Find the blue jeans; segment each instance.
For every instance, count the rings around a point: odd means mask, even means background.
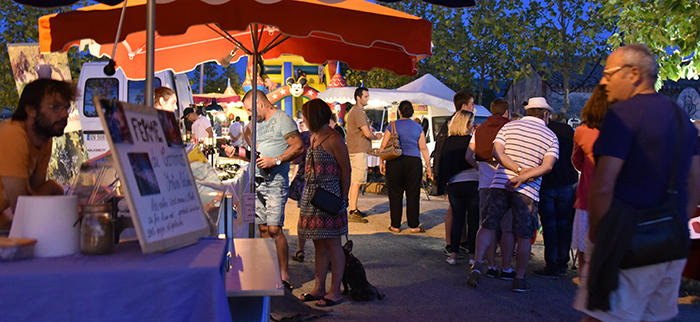
[[[551,188],[542,188],[540,191],[539,214],[542,227],[545,250],[545,254],[546,270],[551,273],[555,273],[566,272],[567,267],[569,260],[569,251],[572,239],[573,219],[574,211],[573,207],[576,198],[575,191],[575,184]]]

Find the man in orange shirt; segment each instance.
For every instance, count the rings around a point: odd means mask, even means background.
[[[52,137],[63,135],[67,123],[71,102],[76,98],[76,87],[72,83],[46,79],[38,79],[26,85],[21,95],[18,106],[11,119],[0,124],[0,212],[4,212],[0,217],[0,226],[7,223],[10,217],[5,210],[15,211],[18,196],[25,195],[63,195],[63,186],[52,180],[47,180],[46,175],[52,147]]]

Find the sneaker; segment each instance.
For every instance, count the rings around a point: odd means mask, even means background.
[[[467,248],[467,244],[460,244],[459,248],[461,252],[468,253],[469,253],[469,249]]]
[[[362,217],[366,217],[368,216],[367,214],[362,212],[358,209],[354,209],[356,210],[351,211],[351,213],[355,213]]]
[[[558,273],[554,273],[545,268],[543,269],[533,271],[533,273],[534,275],[539,277],[548,279],[555,280],[559,279],[560,275]]]
[[[348,215],[348,222],[364,223],[368,223],[368,220],[359,215],[358,213],[354,212],[350,212]]]
[[[456,260],[449,257],[447,257],[446,262],[450,265],[454,265],[452,266],[456,265]]]
[[[522,293],[527,292],[532,290],[532,286],[529,284],[525,278],[522,279],[518,278],[514,278],[512,284],[512,291],[515,292]]]
[[[499,270],[495,268],[489,268],[487,271],[487,277],[495,279],[498,279],[500,274],[499,275]]]
[[[450,256],[451,252],[450,250],[450,246],[448,244],[443,250],[443,252],[446,256]],[[464,254],[460,253],[457,253],[456,258],[457,259],[465,259]]]
[[[481,275],[482,267],[482,263],[475,263],[471,268],[471,269],[468,276],[467,283],[470,286],[475,288],[478,287],[479,281]]]
[[[515,269],[510,272],[506,272],[502,270],[500,272],[500,277],[498,277],[502,280],[507,280],[509,281],[514,279],[516,275]]]

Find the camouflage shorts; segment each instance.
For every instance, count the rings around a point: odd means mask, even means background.
[[[487,193],[481,210],[482,218],[482,227],[492,230],[496,230],[500,225],[503,218],[507,211],[511,208],[513,219],[512,231],[515,235],[521,238],[533,238],[536,230],[539,229],[538,216],[538,202],[518,192],[511,192],[501,189],[489,189]]]

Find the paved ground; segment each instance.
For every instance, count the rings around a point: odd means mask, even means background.
[[[387,197],[370,193],[360,197],[359,208],[370,214],[368,224],[350,223],[350,237],[355,243],[354,255],[362,261],[367,273],[368,280],[387,296],[384,300],[369,302],[354,302],[346,295],[345,302],[332,308],[332,313],[317,320],[322,321],[516,321],[579,321],[583,315],[571,308],[576,286],[577,271],[570,270],[566,279],[551,281],[532,276],[531,271],[543,267],[543,247],[540,239],[533,247],[533,255],[528,268],[529,280],[533,287],[531,292],[520,294],[512,293],[509,282],[482,277],[480,288],[473,289],[466,285],[468,265],[467,260],[458,260],[456,267],[448,265],[442,252],[444,245],[444,216],[448,203],[441,198],[433,197],[428,201],[422,193],[420,220],[427,234],[410,234],[405,231],[400,234],[392,234],[386,229],[389,225],[389,207]],[[295,296],[313,288],[314,270],[314,252],[313,243],[309,242],[306,247],[306,261],[302,264],[290,260],[290,274]],[[686,296],[679,301],[680,314],[674,321],[700,321],[700,299],[696,296]],[[287,216],[285,226],[291,255],[296,248],[296,225],[299,213],[294,201],[287,205]],[[404,220],[402,229],[408,229]]]

